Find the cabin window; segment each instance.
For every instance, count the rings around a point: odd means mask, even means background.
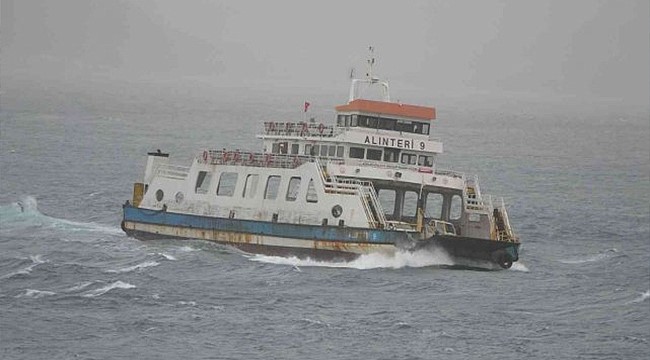
[[[345,126],[345,119],[343,115],[338,115],[337,118],[337,125],[340,126]]]
[[[306,197],[306,201],[310,203],[317,203],[318,201],[318,196],[315,187],[313,179],[310,179],[307,190]]]
[[[217,196],[233,196],[235,188],[236,182],[237,184],[238,173],[234,172],[225,172],[221,174],[217,188]]]
[[[286,200],[289,201],[295,201],[297,198],[300,188],[301,178],[299,177],[294,177],[290,178],[286,196]]]
[[[402,132],[411,132],[412,130],[411,122],[407,121],[398,120],[396,124],[395,130]]]
[[[273,200],[277,198],[280,183],[281,177],[276,175],[273,175],[268,177],[265,191],[264,198],[265,199]]]
[[[254,198],[259,180],[259,175],[257,174],[249,174],[247,176],[244,188],[242,195],[245,198]]]
[[[382,150],[371,149],[367,149],[366,158],[366,159],[371,160],[381,160],[382,158]]]
[[[344,146],[337,146],[336,149],[336,156],[340,158],[342,158],[344,155]]]
[[[291,154],[299,154],[299,144],[292,144],[291,147]]]
[[[417,210],[418,194],[413,191],[406,191],[404,195],[402,215],[408,217],[415,217]]]
[[[355,127],[358,126],[358,115],[351,115],[350,124],[351,127]]]
[[[336,146],[332,145],[330,145],[328,149],[328,156],[330,157],[334,157],[336,154]]]
[[[380,189],[378,192],[378,198],[381,205],[386,215],[393,215],[395,204],[396,194],[395,190],[387,189]]]
[[[278,143],[274,143],[272,144],[272,148],[271,152],[275,154],[279,153],[279,145]]]
[[[394,163],[398,162],[400,150],[398,149],[388,148],[384,148],[384,161],[388,162],[392,162]]]
[[[207,171],[199,171],[196,182],[195,187],[195,193],[200,194],[205,194],[207,193],[209,188],[212,175],[212,173],[208,173]]]
[[[282,142],[280,143],[279,144],[279,153],[282,154],[287,154],[288,152],[288,142]]]
[[[431,156],[419,155],[418,160],[418,165],[422,166],[431,167],[433,166],[433,157]]]
[[[365,154],[365,149],[363,148],[354,147],[350,147],[349,152],[349,157],[352,158],[363,159]]]
[[[450,217],[451,220],[456,220],[460,219],[462,212],[462,200],[460,196],[461,195],[453,195],[451,202]]]
[[[390,130],[394,130],[395,128],[396,120],[392,119],[379,119],[379,129]]]
[[[402,153],[400,162],[404,164],[415,165],[416,163],[417,157],[418,156],[414,154]]]
[[[442,194],[436,193],[428,193],[426,198],[425,211],[425,218],[431,218],[440,219],[442,218],[442,214],[443,198]]]
[[[313,155],[311,154],[312,146],[311,144],[305,144],[304,153],[304,155]]]
[[[318,145],[314,145],[312,146],[311,155],[314,156],[318,156],[320,151],[320,146]]]
[[[328,152],[328,146],[326,145],[321,145],[320,148],[320,156],[322,157],[326,157]]]
[[[428,135],[429,133],[430,128],[430,124],[423,124],[422,131],[423,134]]]
[[[418,122],[413,122],[413,132],[416,133],[422,133],[423,124]]]

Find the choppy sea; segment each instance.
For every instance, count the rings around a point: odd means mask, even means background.
[[[302,103],[307,92],[317,121],[333,120],[333,106],[346,101],[345,83],[339,94],[310,90],[284,89],[274,91],[146,84],[96,84],[90,88],[19,83],[3,85],[0,114],[0,359],[435,359],[646,359],[650,349],[650,117],[648,108],[623,106],[620,102],[490,95],[430,98],[420,94],[402,100],[438,106],[433,133],[446,144],[439,167],[480,175],[483,192],[503,195],[508,204],[511,222],[523,241],[520,261],[507,271],[482,271],[448,268],[446,258],[424,253],[400,254],[394,257],[364,256],[350,263],[332,263],[246,254],[223,246],[200,241],[138,241],[120,231],[121,204],[131,196],[132,184],[142,178],[146,152],[158,149],[170,152],[174,163],[185,164],[205,148],[261,149],[255,136],[264,121],[302,120]]]

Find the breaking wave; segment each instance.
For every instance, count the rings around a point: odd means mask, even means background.
[[[158,262],[154,261],[147,261],[142,263],[127,267],[115,270],[108,270],[105,272],[112,273],[124,273],[139,270],[141,270],[148,267],[158,266],[159,264]]]
[[[628,304],[636,303],[640,303],[650,299],[650,290],[647,291],[640,294],[637,298],[628,302]]]
[[[15,297],[19,298],[23,297],[32,298],[43,298],[41,297],[56,295],[56,293],[54,292],[49,291],[45,291],[30,289],[26,289],[25,292]]]
[[[25,196],[18,201],[7,205],[0,205],[0,228],[19,227],[23,228],[36,227],[42,227],[60,229],[68,231],[73,231],[98,232],[116,235],[124,234],[120,228],[107,226],[94,223],[77,222],[48,216],[42,213],[38,209],[38,202],[33,196]]]
[[[26,275],[30,274],[35,267],[39,265],[47,262],[47,260],[43,260],[41,255],[31,255],[29,259],[33,262],[32,263],[25,267],[0,277],[0,279],[6,279],[19,275]]]
[[[620,252],[616,248],[612,248],[600,252],[597,254],[580,257],[576,257],[562,260],[558,260],[562,263],[575,265],[576,264],[581,264],[602,261],[616,256]]]
[[[252,255],[249,260],[267,263],[292,266],[298,271],[300,271],[299,267],[319,267],[342,268],[350,268],[364,270],[370,269],[385,268],[397,269],[407,267],[411,267],[415,268],[433,266],[450,266],[455,264],[446,253],[437,250],[433,251],[423,250],[414,252],[397,252],[393,254],[374,253],[362,255],[356,259],[348,262],[336,262],[320,261],[309,259],[300,259],[296,257],[285,257],[258,255]]]
[[[97,297],[102,295],[114,289],[129,289],[136,288],[136,286],[131,284],[120,281],[116,281],[101,288],[95,289],[88,292],[83,295],[85,297]]]

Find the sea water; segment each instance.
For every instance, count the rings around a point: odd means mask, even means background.
[[[487,96],[428,99],[425,94],[413,95],[413,102],[438,106],[432,134],[446,145],[438,167],[478,174],[483,192],[503,195],[509,206],[510,219],[522,242],[520,261],[507,271],[458,270],[443,252],[364,256],[347,264],[253,255],[203,241],[138,241],[120,231],[121,204],[131,197],[132,183],[141,180],[148,151],[159,149],[171,153],[171,161],[185,166],[206,148],[262,150],[255,136],[264,121],[302,121],[302,93],[297,90],[268,91],[127,85],[104,89],[46,88],[24,85],[4,90],[0,115],[0,359],[181,359],[457,359],[480,358],[525,359],[633,359],[646,357],[650,348],[650,126],[648,108],[586,100]],[[318,122],[333,119],[333,106],[346,101],[345,92],[325,93],[311,104]]]

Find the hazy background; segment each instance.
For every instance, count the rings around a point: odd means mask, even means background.
[[[296,0],[264,1],[109,1],[63,0],[53,1],[1,0],[1,94],[20,91],[26,87],[107,88],[107,83],[154,84],[200,84],[206,88],[277,89],[337,91],[345,99],[351,67],[361,74],[368,45],[374,45],[379,59],[378,73],[392,81],[393,93],[422,95],[433,98],[445,94],[462,96],[484,92],[506,96],[573,98],[596,102],[606,100],[648,107],[649,87],[650,1],[608,1],[585,0],[563,1],[303,1]]]

